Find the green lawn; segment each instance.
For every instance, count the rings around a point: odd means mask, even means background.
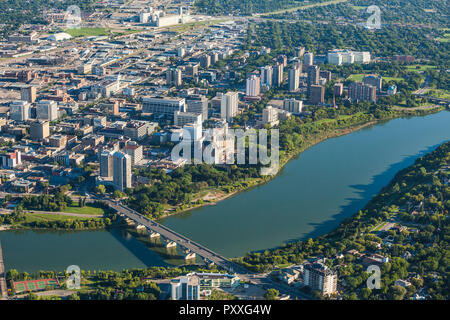
[[[94,36],[99,36],[108,35],[109,30],[105,28],[97,27],[99,28],[89,28],[86,27],[82,28],[68,29],[64,31],[69,34],[73,37],[77,37]]]
[[[62,211],[65,212],[79,214],[85,214],[98,215],[102,215],[105,213],[103,208],[87,205],[84,207],[72,206],[68,207]]]
[[[82,220],[95,219],[99,219],[97,218],[82,217],[66,216],[60,215],[54,214],[56,215],[50,214],[43,214],[27,213],[25,222],[27,223],[34,222],[44,222],[42,221],[50,222],[55,221],[76,220]]]
[[[445,99],[450,99],[450,91],[442,89],[430,89],[427,93],[427,95],[429,95],[433,97]]]
[[[445,32],[444,37],[439,38],[435,39],[441,42],[450,42],[450,33],[446,33]]]
[[[213,20],[207,20],[201,21],[189,22],[184,24],[180,24],[172,26],[167,27],[167,30],[172,32],[181,33],[191,30],[193,30],[197,28],[197,27],[213,25],[219,23],[226,21],[228,20],[226,19],[217,19]]]
[[[310,8],[324,6],[346,2],[349,0],[332,0],[330,1],[320,2],[311,4],[298,6],[290,8],[269,12],[259,15],[261,16],[265,16],[275,14],[279,14],[296,11],[298,10],[302,10]]]
[[[109,35],[111,31],[112,30],[100,27],[94,28],[86,27],[82,27],[84,28],[68,29],[64,31],[69,34],[73,37],[79,37],[98,36],[102,36]],[[129,34],[139,32],[139,30],[134,30],[130,29],[128,30],[112,31],[113,35],[117,36]]]
[[[374,232],[379,230],[383,227],[389,222],[385,221],[376,226],[370,231],[373,232]]]
[[[383,77],[383,81],[387,82],[386,83],[390,81],[400,82],[405,80],[403,78],[393,77]]]
[[[336,119],[322,119],[317,121],[311,122],[314,124],[320,124],[324,123],[331,122],[338,120],[343,120],[350,117],[355,116],[361,113],[357,113],[353,115],[341,115]]]
[[[356,81],[361,82],[366,74],[353,74],[346,78],[348,79],[345,80]],[[383,81],[388,82],[390,81],[394,81],[399,82],[404,80],[403,78],[391,77],[387,77],[383,76]]]
[[[358,82],[362,81],[363,77],[364,79],[365,74],[353,74],[348,77],[347,78],[346,80],[354,81],[358,81]]]
[[[406,66],[407,71],[414,71],[418,72],[436,68],[436,66],[426,65],[410,65]]]

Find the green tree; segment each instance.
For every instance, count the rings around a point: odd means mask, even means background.
[[[95,188],[95,192],[98,194],[104,194],[106,191],[106,189],[104,185],[100,185]]]
[[[269,290],[268,288],[264,295],[264,298],[267,300],[275,300],[277,299],[279,295],[279,291],[275,289],[271,288]]]

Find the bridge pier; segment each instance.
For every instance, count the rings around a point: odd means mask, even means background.
[[[150,231],[150,239],[155,239],[160,237],[160,234],[156,232]]]
[[[185,260],[195,259],[196,257],[196,253],[192,252],[188,253],[185,255]]]
[[[177,246],[176,242],[172,241],[170,241],[166,243],[165,246],[167,248],[173,248]]]
[[[147,229],[146,228],[144,225],[140,224],[136,224],[136,228],[135,226],[136,230],[140,231],[139,230]]]

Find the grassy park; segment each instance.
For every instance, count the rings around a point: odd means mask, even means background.
[[[78,37],[102,36],[110,35],[111,31],[111,30],[106,28],[98,27],[84,27],[80,28],[68,29],[64,31],[70,35],[75,38]],[[124,35],[139,32],[139,30],[133,30],[132,29],[128,30],[112,31],[112,34],[116,36]]]

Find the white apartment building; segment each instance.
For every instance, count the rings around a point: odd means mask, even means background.
[[[303,281],[305,285],[310,287],[315,290],[319,290],[324,296],[329,295],[336,293],[337,289],[337,274],[325,265],[321,263],[315,262],[317,263],[307,263],[304,267]]]
[[[227,122],[231,122],[233,118],[238,112],[238,93],[236,92],[226,92],[228,93],[222,95],[221,102],[221,118],[226,120]]]
[[[314,55],[312,52],[306,52],[303,57],[303,64],[307,66],[313,65]]]
[[[56,120],[58,117],[58,105],[56,101],[46,100],[42,100],[37,103],[36,108],[36,115],[37,119],[47,120],[52,121]]]
[[[137,165],[143,158],[143,147],[135,142],[133,141],[129,141],[122,151],[131,157],[131,164],[133,165]]]
[[[152,113],[156,116],[163,116],[168,118],[173,119],[175,111],[186,112],[185,98],[171,98],[143,97],[143,104],[142,109],[144,113]]]
[[[10,117],[12,120],[19,121],[26,121],[29,119],[30,109],[30,105],[28,102],[24,101],[14,101],[10,103]]]
[[[111,178],[113,175],[113,152],[108,150],[104,150],[99,154],[100,172],[100,176],[106,178]]]
[[[290,92],[294,92],[298,90],[299,89],[300,77],[300,69],[297,64],[293,68],[289,69],[288,76],[288,87]]]
[[[260,71],[261,77],[261,81],[260,79],[261,86],[266,86],[270,88],[272,86],[273,70],[272,66],[264,66],[266,67],[261,67]]]
[[[174,116],[174,125],[179,126],[183,126],[187,124],[201,124],[202,122],[202,115],[200,114],[193,113],[189,112],[185,112],[175,111]]]
[[[256,97],[260,95],[260,77],[259,77],[255,75],[251,75],[246,81],[246,95],[250,97]]]
[[[293,98],[291,99],[287,99],[283,100],[283,105],[282,109],[289,112],[293,114],[300,114],[302,111],[303,105],[303,101],[294,99]]]
[[[278,118],[278,109],[275,108],[271,106],[267,106],[263,111],[262,116],[262,120],[264,124],[269,124],[272,126],[276,125],[279,123]]]
[[[359,63],[368,63],[372,60],[369,52],[361,52],[339,49],[336,50],[328,51],[327,55],[328,63],[336,65],[348,64]]]
[[[116,189],[123,191],[128,188],[132,188],[132,175],[131,170],[132,162],[131,157],[127,154],[118,151],[113,154],[113,183]]]

